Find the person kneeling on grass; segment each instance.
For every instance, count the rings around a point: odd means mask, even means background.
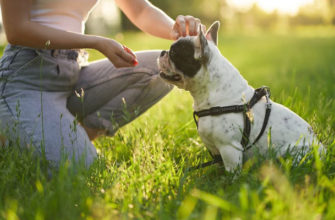
[[[113,135],[119,127],[124,125],[138,116],[168,93],[172,88],[159,78],[156,60],[161,51],[146,51],[134,52],[112,39],[103,37],[84,34],[84,23],[90,11],[98,0],[1,0],[2,16],[6,35],[9,43],[6,48],[0,62],[0,93],[0,129],[5,132],[6,140],[18,140],[21,147],[33,146],[34,150],[56,166],[60,163],[62,156],[79,161],[82,157],[87,167],[96,159],[96,150],[91,141],[100,134]],[[182,36],[197,34],[200,20],[191,16],[178,16],[175,21],[162,11],[145,0],[115,0],[116,3],[132,22],[143,31],[158,37],[175,40]],[[90,48],[98,50],[108,58],[91,63],[87,63],[87,53],[81,48]],[[80,124],[76,123],[78,117]]]

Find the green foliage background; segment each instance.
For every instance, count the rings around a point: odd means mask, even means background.
[[[283,35],[265,33],[249,35],[220,32],[219,45],[221,51],[241,72],[254,88],[265,84],[271,87],[273,100],[283,104],[299,114],[312,125],[318,136],[328,148],[328,154],[321,161],[314,151],[298,167],[293,167],[291,157],[275,159],[271,154],[254,158],[245,164],[241,175],[236,177],[215,166],[192,172],[187,171],[187,168],[210,159],[197,133],[192,117],[192,100],[187,92],[175,89],[159,103],[134,122],[120,129],[114,137],[102,137],[94,142],[101,156],[89,171],[66,162],[51,177],[45,166],[28,152],[20,150],[15,146],[8,148],[0,148],[0,219],[162,219],[335,219],[335,157],[335,119],[334,115],[335,103],[335,33],[333,29],[326,29],[308,29],[300,30]],[[134,50],[155,49],[168,49],[171,42],[157,39],[144,34],[134,33],[127,33],[114,37]],[[102,58],[101,54],[91,51],[91,60]]]
[[[161,9],[169,15],[170,17],[175,18],[179,15],[191,15],[200,18],[205,25],[209,25],[216,20],[220,20],[225,24],[223,28],[230,31],[242,30],[248,32],[261,30],[286,31],[298,26],[335,26],[335,0],[314,0],[313,2],[303,6],[299,9],[298,13],[293,15],[286,14],[277,10],[270,12],[265,12],[256,4],[251,5],[251,7],[242,8],[242,9],[230,4],[228,0],[209,0],[205,1],[197,0],[169,1],[163,0],[151,0],[150,2]],[[121,21],[123,30],[136,29],[122,13]]]

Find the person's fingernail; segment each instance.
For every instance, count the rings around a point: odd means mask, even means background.
[[[128,53],[129,54],[134,57],[135,56],[131,50],[127,47],[123,45],[123,47],[124,51]]]
[[[126,51],[127,53],[131,53],[130,49],[124,46],[123,45],[124,51]]]
[[[138,65],[138,61],[136,59],[132,61],[134,66],[137,66]]]

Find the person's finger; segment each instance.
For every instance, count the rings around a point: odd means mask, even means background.
[[[186,23],[184,17],[185,16],[180,15],[176,18],[176,22],[178,30],[178,31],[180,35],[181,36],[185,37],[186,35]]]
[[[125,51],[126,50],[122,48],[122,49],[117,51],[116,54],[116,55],[122,59],[126,62],[131,63],[136,59],[134,56],[129,53]]]
[[[175,29],[173,29],[171,33],[171,36],[172,40],[177,40],[180,36],[179,32]]]
[[[130,54],[130,55],[134,57],[135,60],[136,58],[136,56],[132,50],[127,47],[123,45],[122,44],[124,51],[125,51]]]
[[[194,34],[195,36],[197,32],[196,27],[196,21],[194,17],[190,16],[186,16],[186,19],[187,23],[186,21],[187,27],[187,34],[193,36]]]
[[[119,68],[124,67],[133,67],[133,64],[130,62],[125,61],[122,57],[118,56],[116,56],[111,59],[113,60],[111,60],[115,67]]]
[[[134,66],[138,65],[138,61],[136,56],[134,52],[130,49],[127,47],[123,45],[124,50],[132,56],[133,58],[132,62],[133,66]]]

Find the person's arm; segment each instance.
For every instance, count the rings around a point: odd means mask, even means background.
[[[30,21],[30,12],[32,0],[1,0],[1,7],[4,27],[7,39],[10,44],[18,45],[36,48],[59,49],[90,48],[98,50],[111,60],[116,67],[120,67],[133,66],[134,60],[137,58],[130,52],[126,52],[121,44],[113,40],[97,36],[80,34],[80,33],[69,32],[52,28]]]
[[[153,35],[159,37],[172,40],[175,40],[182,36],[191,35],[195,35],[198,33],[199,27],[201,24],[200,20],[191,16],[178,16],[175,21],[168,16],[168,15],[158,8],[152,5],[149,1],[145,0],[115,0],[116,3],[131,21],[133,23],[139,28],[143,31]]]

